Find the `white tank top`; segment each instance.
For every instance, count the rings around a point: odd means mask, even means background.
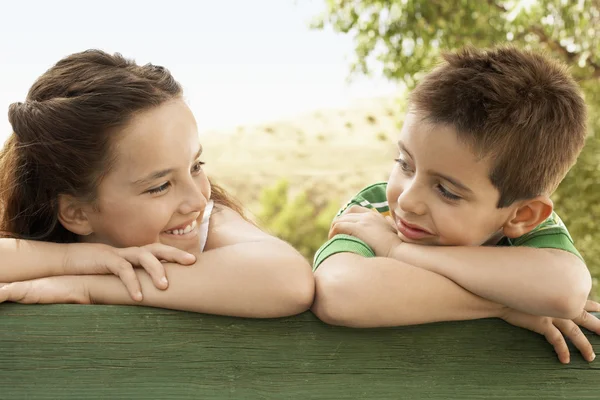
[[[207,241],[210,217],[211,216],[214,204],[211,199],[207,204],[204,213],[203,218],[199,227],[198,227],[200,238],[200,252],[203,252]]]

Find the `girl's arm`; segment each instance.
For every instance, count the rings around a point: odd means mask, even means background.
[[[164,264],[170,288],[165,291],[156,289],[147,273],[141,269],[135,271],[140,281],[144,294],[143,300],[139,302],[132,300],[124,286],[117,277],[108,275],[66,276],[36,280],[20,286],[25,292],[20,297],[31,302],[54,303],[68,302],[110,304],[135,304],[205,313],[258,318],[287,316],[306,311],[312,303],[314,292],[314,280],[309,263],[287,243],[266,234],[231,210],[226,208],[213,214],[205,252],[196,255],[196,261],[191,267],[168,263]]]
[[[158,243],[154,243],[143,247],[117,248],[97,243],[54,243],[5,238],[1,238],[0,243],[0,282],[8,283],[46,277],[68,275],[105,274],[114,274],[124,283],[132,299],[141,300],[142,296],[140,284],[134,270],[134,266],[142,267],[151,275],[154,287],[165,290],[168,286],[163,265],[159,260],[176,262],[182,265],[189,265],[195,261],[195,256],[184,251]]]

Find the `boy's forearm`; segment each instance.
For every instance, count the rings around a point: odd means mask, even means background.
[[[316,287],[315,302],[312,309],[319,318],[330,324],[357,327],[397,326],[456,320],[466,320],[500,316],[505,307],[474,295],[450,280],[435,273],[388,258],[365,258],[352,253],[340,253],[330,257],[323,262],[315,273]]]
[[[575,255],[559,250],[522,247],[506,247],[426,246],[404,243],[393,250],[391,257],[445,276],[471,292],[490,300],[530,314],[572,319],[581,313],[591,286],[591,279],[586,267]]]
[[[102,304],[133,304],[205,313],[260,318],[278,317],[296,314],[307,310],[312,302],[314,291],[314,283],[309,265],[301,256],[297,255],[283,244],[254,242],[237,244],[205,252],[198,256],[196,263],[190,267],[166,263],[165,267],[170,287],[165,290],[157,289],[146,272],[142,270],[136,270],[143,291],[143,299],[140,303],[132,300],[121,281],[115,276],[87,276],[83,277],[92,302]]]
[[[62,244],[4,238],[0,239],[0,281],[5,283],[28,280],[45,277],[64,274],[63,267],[66,245]]]

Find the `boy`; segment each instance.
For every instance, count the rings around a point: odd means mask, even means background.
[[[567,230],[553,210],[550,196],[575,161],[584,144],[586,133],[586,107],[578,87],[563,66],[536,54],[520,51],[510,46],[487,51],[468,49],[444,56],[445,63],[426,76],[411,94],[408,111],[398,143],[399,155],[388,182],[369,186],[353,198],[333,222],[329,241],[316,253],[314,265],[317,291],[313,310],[318,317],[329,323],[353,326],[381,326],[414,324],[438,321],[497,317],[544,334],[554,346],[562,362],[568,362],[568,350],[559,330],[571,329],[569,336],[590,362],[594,356],[591,346],[572,320],[600,332],[598,321],[581,310],[596,310],[596,303],[586,301],[591,288],[591,277]]]

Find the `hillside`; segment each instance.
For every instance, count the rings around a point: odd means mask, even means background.
[[[398,122],[402,114],[398,101],[392,98],[378,98],[353,105],[346,109],[322,110],[290,119],[253,126],[242,126],[230,131],[215,131],[203,133],[201,137],[209,176],[228,189],[252,211],[256,212],[257,200],[262,189],[273,184],[282,178],[289,179],[291,189],[302,190],[307,189],[316,195],[327,193],[328,198],[344,201],[363,186],[378,180],[386,180],[396,152],[395,137],[399,129]]]

